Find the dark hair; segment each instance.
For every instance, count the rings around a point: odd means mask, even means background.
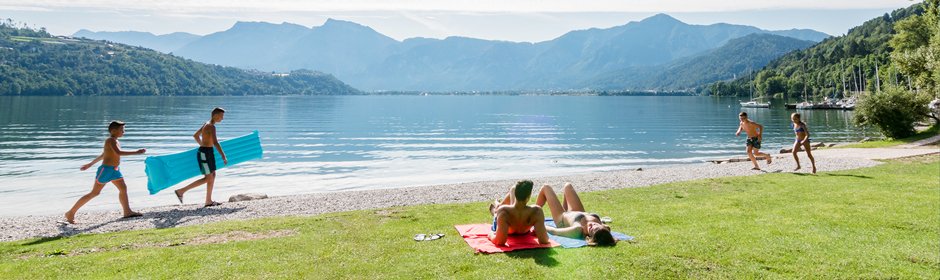
[[[211,115],[215,115],[221,113],[225,113],[225,111],[224,109],[220,107],[217,107],[212,110]]]
[[[518,181],[514,189],[514,196],[517,201],[526,201],[530,198],[533,186],[533,182],[529,180],[522,181]]]
[[[747,117],[747,113],[746,112],[742,112],[738,115],[740,116]]]
[[[115,120],[111,122],[108,127],[108,131],[110,132],[114,130],[124,126],[125,124],[125,122],[117,120]]]
[[[616,245],[617,240],[613,237],[609,228],[605,226],[595,231],[593,234],[586,236],[586,240],[589,245],[596,246],[612,246]]]

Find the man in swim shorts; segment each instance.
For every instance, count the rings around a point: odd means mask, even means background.
[[[185,192],[202,184],[206,184],[207,188],[207,192],[204,207],[211,207],[221,205],[221,203],[212,200],[212,193],[216,176],[215,148],[217,149],[223,161],[223,164],[227,164],[227,158],[217,138],[215,124],[221,122],[224,118],[225,110],[217,107],[213,109],[210,120],[203,125],[193,136],[195,140],[200,146],[198,149],[196,160],[204,177],[195,181],[184,187],[175,191],[178,200],[183,204],[183,196]]]
[[[762,156],[766,158],[767,164],[771,164],[772,160],[770,155],[759,151],[761,147],[762,135],[764,130],[763,126],[750,120],[745,112],[741,112],[739,115],[740,124],[735,136],[740,136],[742,131],[746,132],[747,137],[746,144],[747,149],[746,150],[748,157],[754,166],[751,170],[761,170],[756,160],[756,156]]]

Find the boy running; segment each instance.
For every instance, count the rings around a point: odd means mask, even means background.
[[[86,170],[99,161],[103,160],[96,173],[96,177],[92,191],[81,197],[65,215],[66,221],[71,224],[75,223],[74,219],[77,212],[82,206],[95,197],[99,195],[104,186],[109,182],[113,183],[119,190],[119,200],[122,207],[124,218],[138,217],[143,215],[130,209],[128,201],[127,188],[119,168],[121,156],[130,155],[144,154],[147,149],[140,149],[136,151],[125,151],[121,150],[118,139],[124,135],[125,131],[124,129],[125,123],[120,121],[112,121],[109,125],[108,130],[111,136],[105,140],[102,154],[101,154],[92,161],[82,166],[80,170]]]
[[[183,202],[183,196],[185,192],[202,184],[206,184],[207,188],[207,192],[204,207],[211,207],[221,205],[221,203],[213,201],[211,197],[216,176],[216,165],[213,147],[217,149],[223,161],[223,164],[227,165],[227,158],[218,141],[216,134],[215,124],[221,122],[224,118],[225,109],[217,107],[211,113],[211,119],[202,126],[193,136],[195,140],[200,146],[197,153],[197,160],[200,170],[204,177],[195,181],[184,187],[174,191],[181,204]]]
[[[767,164],[771,164],[772,160],[770,155],[765,153],[760,153],[759,151],[761,147],[762,135],[764,130],[763,126],[748,119],[747,115],[744,111],[739,114],[740,124],[736,134],[738,137],[742,131],[746,131],[747,138],[746,142],[748,159],[754,164],[753,170],[761,170],[756,160],[756,156],[763,156],[766,158]]]

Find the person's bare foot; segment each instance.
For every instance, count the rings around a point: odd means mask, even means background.
[[[766,161],[768,165],[772,163],[772,156],[768,155]]]
[[[816,174],[817,171],[815,165],[812,169],[812,174]]]
[[[128,218],[140,217],[144,215],[138,212],[134,212],[132,211],[128,213],[125,213],[123,217],[121,217],[125,219]]]
[[[755,167],[750,170],[756,170],[758,171],[762,170],[758,167]]]
[[[497,201],[493,201],[489,206],[489,213],[490,211],[491,215],[495,215],[495,211],[499,204],[499,202]]]
[[[179,191],[181,190],[175,190],[174,192],[176,195],[181,205],[182,203],[183,205],[183,196]]]
[[[74,217],[74,213],[68,212],[66,212],[65,215],[66,222],[70,224],[75,224]]]
[[[801,169],[801,168],[802,167],[798,166],[794,169],[793,170],[793,171],[797,171]]]

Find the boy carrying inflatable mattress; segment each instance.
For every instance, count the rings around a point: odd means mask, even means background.
[[[192,135],[200,147],[185,152],[168,155],[149,157],[145,160],[145,171],[148,176],[148,189],[151,195],[190,178],[202,175],[204,176],[182,188],[174,191],[181,204],[185,192],[204,184],[208,187],[204,207],[210,207],[217,206],[222,204],[212,200],[212,193],[216,177],[215,171],[219,168],[225,167],[261,157],[263,152],[257,130],[247,135],[221,142],[217,140],[215,125],[224,119],[225,110],[221,108],[214,108],[211,114],[211,119]],[[229,151],[232,156],[228,157],[224,151]],[[219,159],[224,165],[216,166]]]

